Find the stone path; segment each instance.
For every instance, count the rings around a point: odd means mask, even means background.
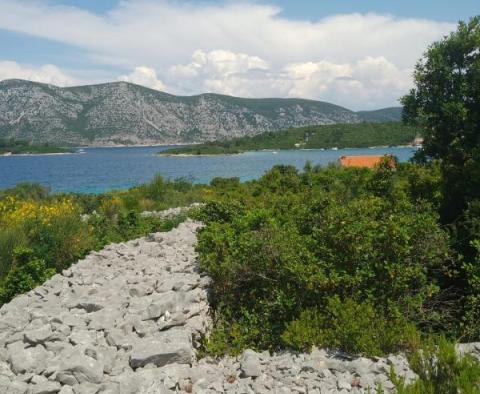
[[[402,355],[373,361],[363,358],[351,359],[319,350],[306,354],[285,353],[272,355],[247,351],[240,358],[232,358],[195,360],[195,351],[199,338],[206,333],[209,325],[207,294],[208,278],[198,273],[194,248],[198,223],[188,220],[176,229],[125,243],[109,245],[100,252],[94,252],[70,268],[29,293],[18,297],[0,309],[0,393],[25,394],[107,394],[148,394],[178,392],[199,393],[364,393],[380,384],[388,393],[393,386],[387,377],[391,366],[409,380],[415,377]]]

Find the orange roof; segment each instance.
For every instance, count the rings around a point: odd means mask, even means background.
[[[393,160],[393,156],[379,155],[366,155],[364,156],[341,156],[338,160],[339,164],[344,167],[364,167],[373,168],[380,163],[381,160],[387,157]],[[392,160],[392,166],[394,163]]]

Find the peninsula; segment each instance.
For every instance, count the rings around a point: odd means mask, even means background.
[[[58,154],[73,153],[73,149],[64,148],[52,145],[47,143],[41,144],[34,144],[27,141],[3,140],[0,139],[0,155],[7,156],[11,155],[26,154]]]
[[[294,128],[273,132],[269,132],[249,137],[244,137],[223,141],[213,141],[200,144],[174,148],[165,150],[158,154],[162,155],[201,155],[236,154],[248,151],[294,149],[320,149],[343,148],[362,148],[376,146],[390,146],[411,145],[418,134],[418,130],[413,127],[397,122],[373,123],[364,122],[356,124],[345,124],[323,125]]]

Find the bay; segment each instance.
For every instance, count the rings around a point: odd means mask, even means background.
[[[149,181],[158,173],[168,179],[184,178],[196,183],[208,183],[213,177],[239,177],[243,181],[258,178],[266,171],[276,164],[294,165],[301,170],[308,160],[314,164],[326,165],[336,162],[341,155],[393,154],[401,161],[406,161],[412,157],[416,149],[409,147],[372,148],[362,149],[314,150],[291,150],[247,152],[236,155],[194,156],[160,156],[155,153],[171,147],[163,146],[142,147],[85,148],[83,153],[60,155],[0,156],[0,189],[14,186],[20,182],[35,182],[49,187],[55,192],[100,193],[115,189],[125,189]]]

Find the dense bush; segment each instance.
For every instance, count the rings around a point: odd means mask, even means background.
[[[355,354],[375,354],[379,355],[396,352],[402,350],[415,349],[419,342],[419,335],[414,324],[410,323],[401,316],[387,318],[369,302],[357,303],[350,299],[342,300],[338,297],[332,297],[327,300],[325,307],[320,309],[307,309],[302,311],[299,318],[289,323],[282,336],[283,342],[292,348],[308,352],[313,346],[340,348],[347,352]]]
[[[208,226],[200,232],[198,248],[201,267],[213,278],[212,303],[219,313],[219,324],[208,348],[215,349],[215,341],[228,340],[234,353],[240,345],[273,349],[287,345],[302,349],[312,345],[330,346],[368,354],[384,353],[403,346],[414,336],[414,326],[425,332],[450,329],[455,306],[444,301],[442,286],[452,274],[450,270],[453,256],[449,246],[449,234],[440,226],[437,214],[428,200],[434,192],[425,193],[414,174],[420,170],[409,164],[396,171],[389,166],[372,171],[362,169],[310,168],[300,175],[293,167],[277,166],[260,179],[217,196],[216,201],[208,203],[203,210],[203,219]],[[377,341],[381,333],[373,327],[385,329],[391,333]],[[432,183],[436,176],[423,174],[423,181]],[[364,337],[352,335],[365,329]]]

